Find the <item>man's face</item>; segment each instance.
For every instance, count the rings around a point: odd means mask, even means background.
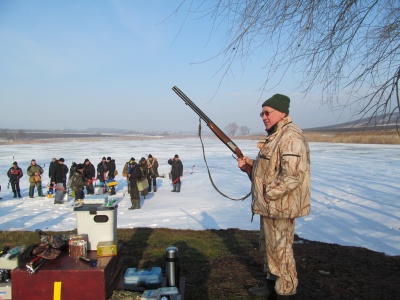
[[[89,165],[90,163],[90,161],[85,162],[86,165]]]
[[[36,165],[36,161],[31,161],[31,165]]]
[[[268,106],[264,106],[262,109],[262,119],[265,126],[266,130],[269,130],[271,128],[278,122],[283,118],[284,118],[286,114],[277,110],[274,109]]]

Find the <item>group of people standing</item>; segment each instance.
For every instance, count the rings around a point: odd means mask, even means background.
[[[76,164],[74,161],[69,169],[65,162],[64,158],[53,158],[49,166],[48,175],[50,179],[49,190],[54,196],[54,204],[63,204],[63,199],[69,187],[71,190],[71,194],[76,200],[85,198],[84,190],[86,187],[87,195],[93,195],[95,191],[93,183],[97,180],[99,180],[104,193],[108,190],[110,195],[115,195],[115,185],[109,185],[107,188],[107,183],[113,180],[118,173],[114,159],[103,157],[96,168],[87,157],[83,163]],[[149,154],[147,159],[143,156],[137,164],[133,156],[125,165],[122,174],[127,179],[128,191],[130,195],[132,206],[128,209],[140,209],[140,194],[145,197],[150,191],[157,192],[158,165],[158,159]],[[34,198],[35,186],[39,197],[44,197],[42,185],[42,175],[44,171],[40,165],[36,164],[36,160],[32,159],[30,165],[27,169],[27,173],[29,177],[29,197]],[[167,162],[171,166],[170,179],[172,180],[173,188],[171,192],[180,192],[181,187],[181,183],[180,179],[183,174],[183,166],[177,154]],[[13,166],[7,172],[15,199],[17,197],[22,198],[19,183],[24,174],[17,162],[13,162]]]
[[[73,163],[71,167],[69,180],[67,186],[72,190],[71,194],[75,197],[75,200],[84,199],[85,196],[84,191],[85,187],[88,195],[92,195],[95,193],[93,184],[96,180],[100,180],[100,185],[104,192],[108,191],[107,190],[106,182],[114,179],[117,174],[115,160],[110,157],[103,157],[101,161],[97,164],[97,170],[88,158],[84,159],[84,163],[78,163],[80,164]],[[109,191],[110,195],[115,195],[115,186],[110,186]],[[59,200],[56,194],[54,203],[58,203]]]
[[[141,208],[140,203],[140,195],[145,196],[153,190],[153,192],[157,192],[157,182],[156,178],[159,177],[158,168],[159,164],[157,159],[150,154],[149,154],[147,159],[142,157],[138,164],[133,156],[129,161],[125,163],[123,170],[123,175],[127,180],[128,191],[130,195],[132,206],[128,209],[132,210]],[[171,171],[173,186],[172,192],[180,192],[180,178],[183,173],[183,166],[177,154],[167,162],[171,165]]]
[[[30,166],[27,169],[27,173],[29,177],[29,184],[30,182],[29,191],[29,197],[32,198],[34,197],[34,191],[36,185],[38,193],[39,197],[44,197],[42,189],[41,178],[42,173],[44,172],[42,167],[36,164],[36,160],[32,158]],[[12,167],[8,170],[7,175],[9,178],[9,182],[12,188],[13,193],[15,198],[17,197],[22,198],[20,188],[20,183],[19,185],[20,179],[24,176],[22,169],[18,165],[17,161],[14,161]]]

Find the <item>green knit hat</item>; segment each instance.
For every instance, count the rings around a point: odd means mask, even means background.
[[[287,114],[288,115],[289,114],[290,98],[284,95],[280,94],[275,94],[270,98],[265,101],[262,105],[262,107],[267,106],[268,106],[279,111]]]

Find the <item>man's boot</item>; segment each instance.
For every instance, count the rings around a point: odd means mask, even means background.
[[[22,198],[20,191],[20,189],[18,189],[17,192],[18,197],[21,198]]]
[[[34,198],[34,186],[30,186],[29,189],[29,196],[30,198]]]
[[[157,187],[155,183],[153,186],[153,191],[156,192],[157,191]]]
[[[17,195],[16,191],[13,191],[14,195],[13,198],[16,198],[17,196]]]
[[[140,199],[132,199],[131,197],[131,203],[132,205],[129,209],[129,210],[140,209]]]
[[[135,203],[133,198],[131,198],[131,207],[128,209],[131,210],[135,209]]]
[[[179,183],[177,184],[176,185],[176,192],[180,192],[180,190],[181,184]]]
[[[263,297],[264,299],[271,300],[275,300],[277,295],[275,289],[275,281],[273,280],[267,280],[266,286],[254,287],[252,287],[249,289],[249,293],[253,296],[258,297]]]
[[[176,186],[178,185],[174,184],[173,185],[173,190],[170,191],[172,192],[176,192]]]
[[[269,299],[269,291],[268,287],[264,286],[260,286],[262,287],[253,287],[249,288],[249,293],[251,296],[258,297],[263,297],[265,299]]]
[[[140,203],[140,199],[135,199],[135,208],[137,209],[141,209]]]

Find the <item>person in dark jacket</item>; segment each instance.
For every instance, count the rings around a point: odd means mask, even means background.
[[[108,165],[105,157],[103,157],[101,162],[97,165],[97,179],[99,179],[100,183],[100,185],[104,187],[104,193],[106,193],[106,189],[105,182],[108,170]]]
[[[49,168],[48,175],[51,182],[51,175],[54,171],[55,165],[56,167],[57,160],[56,158],[52,158],[52,160],[49,165]],[[53,185],[50,181],[49,193],[52,194],[53,194],[54,190],[53,192]]]
[[[116,168],[115,160],[110,157],[107,157],[108,173],[108,180],[111,180],[115,178],[115,174]],[[110,185],[109,190],[110,195],[115,195],[115,186],[111,186]]]
[[[76,170],[77,164],[74,162],[72,162],[69,172],[69,174],[68,179],[72,178],[73,175]]]
[[[56,158],[52,158],[52,160],[49,165],[49,168],[48,175],[51,180],[52,173],[54,172],[54,169],[57,164],[57,160]]]
[[[143,184],[147,185],[145,186],[147,187],[143,189],[139,189],[139,190],[144,197],[148,194],[148,188],[147,190],[148,184],[148,179],[147,181],[148,175],[148,168],[146,159],[143,157],[142,157],[139,162],[139,166],[142,174],[142,178],[139,180],[141,181],[145,180],[147,182]]]
[[[174,158],[169,159],[167,163],[171,165],[171,177],[173,186],[173,190],[170,191],[172,192],[180,192],[181,187],[181,183],[180,178],[182,177],[183,173],[183,165],[177,153],[174,157]]]
[[[55,186],[56,191],[54,199],[54,204],[63,204],[63,196],[66,189],[66,183],[67,175],[69,170],[67,166],[64,163],[64,158],[60,158],[57,162],[53,168],[51,176],[51,180],[53,187]]]
[[[84,166],[83,173],[84,176],[86,181],[88,182],[86,187],[88,196],[89,195],[93,195],[94,193],[93,181],[95,180],[96,173],[94,165],[92,164],[88,158],[86,158],[84,162]]]
[[[128,176],[130,183],[130,196],[132,205],[129,209],[131,210],[136,209],[140,209],[140,197],[139,190],[137,184],[137,180],[141,179],[143,175],[142,174],[141,170],[138,164],[133,160],[128,169]]]
[[[133,157],[131,157],[131,159],[125,163],[122,173],[122,176],[125,177],[126,177],[127,183],[127,188],[129,195],[130,193],[130,185],[129,174],[129,170],[131,170],[134,162],[135,162],[135,158]]]
[[[14,163],[13,161],[13,166],[8,170],[7,175],[9,178],[11,184],[12,190],[14,194],[14,198],[18,197],[21,198],[19,182],[20,178],[23,177],[23,173],[21,168],[18,167],[18,163],[15,161]]]

